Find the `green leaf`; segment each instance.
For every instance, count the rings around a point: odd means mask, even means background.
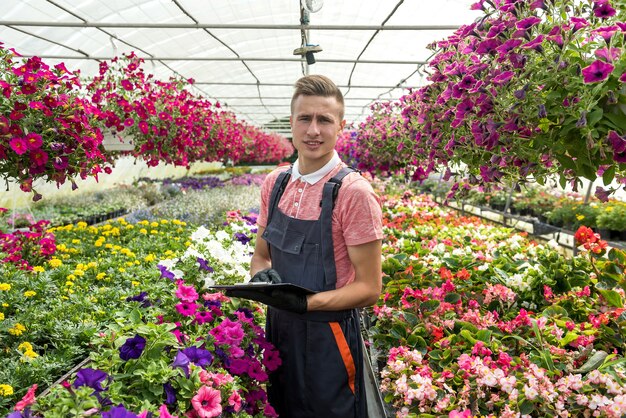
[[[462,330],[460,333],[461,336],[465,339],[472,344],[475,344],[477,340],[473,337],[472,333],[468,330]]]
[[[557,317],[563,318],[564,317],[568,317],[568,312],[562,307],[558,305],[552,305],[543,310],[542,315],[543,316],[548,318]]]
[[[423,301],[420,305],[420,310],[424,311],[425,312],[432,312],[436,310],[440,305],[441,304],[439,300],[433,300],[435,299],[424,302]]]
[[[575,341],[579,336],[577,333],[573,332],[568,332],[563,338],[559,340],[559,343],[562,348],[571,342]]]
[[[585,364],[578,369],[571,371],[574,373],[586,373],[596,369],[600,367],[603,363],[608,354],[600,349],[590,357]]]
[[[454,293],[449,293],[444,297],[444,301],[448,303],[453,304],[457,303],[461,298],[461,296],[457,293],[452,292]]]
[[[604,113],[602,108],[598,106],[594,111],[590,112],[588,116],[587,117],[587,122],[589,126],[592,126],[602,119]]]
[[[407,332],[405,327],[401,325],[397,324],[395,325],[394,325],[390,331],[390,334],[395,337],[401,339],[405,339],[407,336]]]
[[[598,289],[609,305],[621,308],[623,307],[623,301],[620,294],[614,290],[610,290]]]
[[[403,312],[402,314],[409,325],[412,328],[416,326],[418,322],[418,318],[415,314],[408,312]]]
[[[476,337],[477,339],[486,343],[490,343],[491,339],[492,331],[485,329],[484,329],[477,332]]]
[[[609,168],[605,170],[602,176],[603,182],[605,186],[608,186],[613,180],[615,176],[615,166],[613,165],[609,167]]]
[[[530,415],[534,410],[534,404],[530,401],[526,399],[524,399],[519,405],[519,409],[521,414],[524,415]]]

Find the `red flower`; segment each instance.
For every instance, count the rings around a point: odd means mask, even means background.
[[[576,232],[574,236],[578,244],[584,244],[588,242],[594,243],[599,239],[599,235],[593,232],[591,228],[585,226],[581,226]]]
[[[44,151],[40,149],[36,149],[36,150],[30,152],[30,158],[32,163],[36,166],[44,166],[47,162],[49,158],[48,154]]]
[[[17,411],[21,411],[23,410],[28,406],[34,403],[35,399],[35,392],[38,386],[37,384],[33,384],[29,389],[22,399],[18,402],[17,403],[14,409]]]

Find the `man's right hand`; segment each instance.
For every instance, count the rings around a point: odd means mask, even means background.
[[[282,280],[280,276],[277,271],[271,268],[261,270],[254,274],[250,281],[252,283],[264,282],[266,283],[275,284],[282,283]]]

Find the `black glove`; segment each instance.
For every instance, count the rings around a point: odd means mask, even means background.
[[[282,283],[282,280],[280,276],[277,271],[271,268],[258,271],[251,279],[250,282],[254,283],[259,282],[271,283],[272,284]]]
[[[226,295],[230,297],[235,297],[248,299],[257,301],[269,306],[279,309],[301,314],[307,312],[307,300],[306,295],[292,292],[280,289],[276,289],[268,291],[264,291],[259,289],[260,290],[227,290]]]

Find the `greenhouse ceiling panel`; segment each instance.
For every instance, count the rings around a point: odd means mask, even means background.
[[[39,56],[51,66],[63,61],[69,70],[80,70],[83,77],[89,78],[97,75],[99,63],[132,52],[145,59],[144,71],[165,80],[172,76],[195,80],[194,91],[220,103],[239,117],[257,126],[288,117],[294,82],[304,74],[324,74],[334,80],[346,96],[346,118],[349,123],[362,121],[369,112],[369,105],[378,100],[395,100],[406,93],[406,88],[416,87],[425,83],[424,66],[432,53],[426,45],[448,36],[456,27],[473,22],[477,14],[469,9],[474,0],[441,0],[437,1],[411,0],[353,0],[341,1],[283,0],[261,1],[226,0],[101,0],[81,1],[59,0],[3,0],[3,16],[0,22],[0,42],[25,56]],[[309,53],[309,63],[304,55],[294,55],[295,50],[304,46],[318,46],[322,51]]]

